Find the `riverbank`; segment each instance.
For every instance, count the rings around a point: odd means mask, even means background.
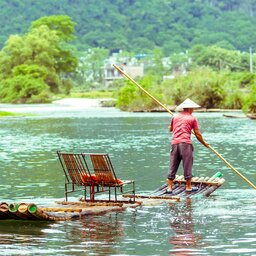
[[[83,109],[106,108],[107,107],[115,107],[116,100],[113,98],[65,98],[56,100],[49,104],[0,104],[0,117],[17,116],[25,116],[37,113],[40,114],[40,110],[46,109],[55,106],[59,109],[67,108],[78,109],[76,108]],[[230,113],[232,112],[236,113],[231,115],[227,114],[226,117],[241,117],[241,116],[253,119],[255,119],[255,115],[247,114],[247,115],[240,109],[225,109],[213,108],[211,109],[202,108],[194,110],[196,112],[223,113],[227,112]],[[144,110],[132,111],[134,113],[163,113],[168,112],[160,106],[153,109],[148,110]],[[171,112],[176,113],[175,106],[168,106]]]

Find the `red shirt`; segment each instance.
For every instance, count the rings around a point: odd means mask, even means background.
[[[191,138],[191,134],[192,130],[197,130],[199,129],[197,120],[193,115],[188,112],[183,111],[176,116],[172,118],[170,126],[171,124],[172,128],[172,144],[178,144],[182,142],[189,143],[187,144],[192,144]]]

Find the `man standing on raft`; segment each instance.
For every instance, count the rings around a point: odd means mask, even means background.
[[[187,99],[182,103],[176,108],[181,108],[184,110],[174,117],[172,119],[169,128],[170,132],[172,132],[172,137],[170,157],[170,165],[169,172],[167,178],[167,182],[168,186],[166,192],[166,193],[171,194],[172,192],[172,184],[178,170],[179,165],[182,159],[183,163],[184,177],[186,181],[186,192],[190,192],[198,190],[196,188],[191,186],[192,175],[193,157],[193,147],[191,139],[191,134],[193,130],[196,137],[205,147],[209,146],[204,140],[199,130],[198,123],[197,119],[192,115],[194,109],[201,107],[190,99]]]

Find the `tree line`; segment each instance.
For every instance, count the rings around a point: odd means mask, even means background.
[[[67,15],[77,24],[75,34],[76,38],[73,42],[77,49],[84,51],[90,48],[103,48],[108,49],[111,53],[120,50],[134,51],[138,53],[146,53],[157,47],[162,49],[165,55],[169,55],[176,52],[184,51],[197,44],[202,44],[208,46],[214,44],[222,48],[229,49],[234,49],[245,51],[254,46],[256,39],[256,32],[255,28],[256,20],[256,0],[193,0],[189,1],[185,0],[97,0],[40,0],[36,1],[32,0],[0,0],[0,21],[1,25],[0,46],[3,46],[10,34],[24,34],[32,21],[44,16],[59,15]]]

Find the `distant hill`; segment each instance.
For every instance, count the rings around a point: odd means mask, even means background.
[[[30,26],[31,22],[43,16],[57,15],[62,14],[69,15],[77,24],[76,28],[77,38],[74,43],[80,51],[91,47],[104,47],[109,49],[113,52],[120,49],[139,53],[154,49],[156,47],[161,47],[166,55],[190,48],[196,44],[202,44],[207,45],[216,44],[221,47],[229,49],[236,49],[244,51],[248,51],[249,47],[255,48],[256,36],[256,0],[234,0],[230,1],[224,0],[0,0],[0,22],[1,26],[0,43],[0,48],[8,38],[10,34],[22,34],[26,32]]]

